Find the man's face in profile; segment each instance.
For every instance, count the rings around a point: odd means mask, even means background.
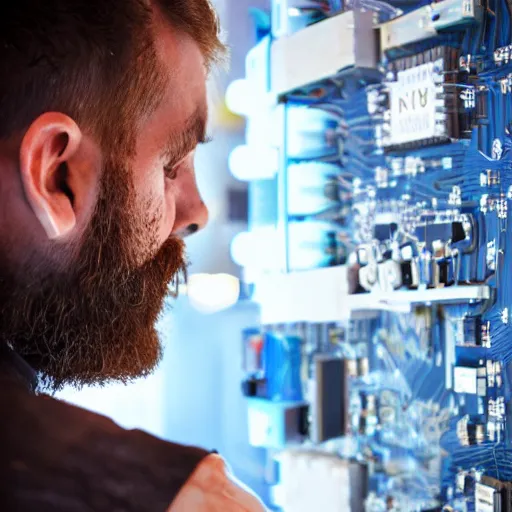
[[[159,360],[161,351],[155,324],[170,285],[185,268],[182,237],[203,227],[207,220],[207,211],[197,190],[193,163],[196,144],[205,138],[206,112],[206,66],[201,52],[194,39],[163,22],[155,24],[155,48],[160,67],[165,72],[167,84],[156,108],[137,125],[130,157],[112,145],[111,151],[101,151],[101,143],[85,133],[76,136],[76,149],[65,163],[70,174],[76,169],[80,170],[75,181],[70,178],[71,191],[64,200],[66,208],[56,207],[47,214],[51,221],[45,222],[45,209],[37,216],[48,232],[57,233],[50,244],[36,244],[40,234],[35,228],[34,244],[16,264],[17,256],[6,257],[0,264],[0,339],[10,342],[42,375],[48,385],[57,388],[65,383],[82,384],[100,383],[115,379],[126,381],[151,371]],[[48,133],[48,127],[71,122],[63,113],[45,113],[31,128],[21,144],[21,164],[25,184],[32,178],[31,172],[41,133]],[[63,145],[56,154],[66,155],[78,132],[72,131],[56,141]],[[77,213],[72,229],[66,217],[67,201]],[[38,203],[29,195],[28,201],[37,214]],[[43,149],[38,155],[44,161]]]

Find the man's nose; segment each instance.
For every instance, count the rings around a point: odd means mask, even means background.
[[[185,237],[195,233],[206,226],[208,219],[208,210],[199,192],[195,177],[194,172],[187,172],[180,181],[180,192],[177,198],[176,209],[176,217],[173,229],[173,234],[178,236]]]

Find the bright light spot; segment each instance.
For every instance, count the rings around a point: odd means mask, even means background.
[[[302,16],[303,13],[302,12],[299,8],[295,7],[292,7],[288,8],[288,16],[293,17],[297,17]]]
[[[234,262],[243,267],[247,267],[256,270],[266,270],[275,268],[279,255],[279,241],[275,228],[259,228],[249,232],[241,232],[234,237],[231,243],[231,256]]]
[[[251,101],[253,100],[249,83],[246,79],[239,79],[230,83],[226,92],[226,104],[229,110],[236,114],[247,116],[251,110]]]
[[[270,179],[276,174],[278,165],[278,156],[277,151],[269,148],[254,148],[247,145],[241,145],[234,148],[229,157],[228,165],[231,172],[234,177],[242,181],[247,181],[259,179]]]
[[[256,257],[258,253],[258,240],[254,235],[248,232],[243,232],[236,235],[232,241],[231,246],[231,256],[234,262],[243,267],[249,265]]]
[[[240,282],[237,278],[228,274],[193,274],[188,278],[187,289],[187,294],[191,304],[194,308],[203,313],[214,313],[228,308],[234,305],[238,300],[240,293]]]

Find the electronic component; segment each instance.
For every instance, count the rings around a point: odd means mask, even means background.
[[[242,384],[242,391],[246,397],[258,397],[276,401],[302,401],[303,397],[300,373],[301,363],[301,347],[302,341],[299,337],[270,332],[263,334],[254,329],[246,329],[244,333],[244,362],[246,377]],[[286,374],[281,371],[283,367],[287,368]]]
[[[293,400],[300,401],[303,399],[302,387],[300,375],[301,359],[301,348],[302,340],[296,336],[286,336],[274,333],[266,333],[264,338],[263,351],[267,396],[270,400],[285,401],[289,401]],[[287,372],[283,375],[282,368],[287,367]]]
[[[281,265],[268,265],[254,280],[263,323],[267,332],[296,336],[295,321],[313,324],[301,327],[300,380],[296,364],[292,389],[304,388],[309,428],[305,445],[320,457],[328,451],[366,462],[369,487],[365,511],[510,511],[511,454],[510,367],[512,359],[511,284],[510,269],[512,178],[512,2],[481,2],[477,0],[442,0],[438,2],[351,0],[345,3],[323,0],[300,3],[291,0],[271,3],[294,27],[276,24],[271,42],[270,89],[280,115],[275,128],[282,136],[273,146],[271,206],[249,222],[273,230],[273,243],[255,246],[250,254],[261,263],[272,253]],[[315,454],[291,457],[303,473],[281,478],[288,499],[275,502],[288,511],[308,510],[350,510],[337,493],[325,506],[319,499],[326,476]],[[266,377],[269,367],[263,363],[264,372],[255,371],[246,385],[268,397]],[[270,374],[289,377],[287,358],[276,358]],[[336,488],[345,493],[348,487],[346,475]],[[254,157],[254,167],[265,167],[265,158]],[[266,148],[268,136],[263,129],[260,137]],[[332,333],[318,337],[313,331]]]
[[[512,484],[508,482],[502,482],[491,477],[483,476],[480,482],[477,482],[475,488],[475,512],[510,512],[512,509]]]
[[[322,512],[365,512],[364,502],[368,494],[368,467],[364,464],[343,459],[335,455],[303,450],[287,450],[280,453],[277,457],[280,467],[281,480],[279,485],[274,492],[276,504],[284,510],[295,512],[304,512],[314,510],[322,510]]]
[[[459,96],[448,91],[447,86],[458,82],[459,50],[447,47],[437,47],[414,56],[395,60],[390,63],[390,71],[396,78],[388,82],[389,94],[389,122],[384,124],[383,146],[389,150],[401,147],[411,147],[444,143],[461,137],[459,118]]]
[[[288,444],[300,443],[306,438],[308,431],[308,405],[304,402],[279,402],[256,398],[248,398],[248,414],[249,442],[252,446],[259,447],[279,449],[283,448]]]
[[[301,322],[336,322],[347,316],[344,306],[348,302],[350,270],[345,266],[316,269],[309,271],[262,276],[255,287],[261,306],[261,322],[266,325]]]
[[[456,366],[454,369],[454,390],[456,393],[477,394],[477,368],[473,368]]]
[[[301,0],[279,0],[272,3],[271,21],[272,35],[276,38],[287,36],[304,28],[310,24],[317,22],[325,17],[327,13],[325,4],[321,2],[315,3],[305,3]]]
[[[465,415],[457,422],[456,433],[461,446],[472,446],[477,444],[481,444],[485,441],[487,433],[485,425],[484,424],[472,421],[469,415]]]
[[[477,483],[475,489],[475,512],[496,512],[501,511],[501,496],[500,492],[493,487],[479,483]]]
[[[465,317],[461,320],[462,324],[462,337],[464,344],[478,346],[482,346],[482,327],[481,318],[477,316],[473,316],[471,317]]]
[[[441,30],[463,24],[476,22],[481,16],[481,5],[475,0],[444,0],[414,10],[400,17],[381,25],[380,30],[381,51],[384,52],[393,48],[399,47],[436,36]]]
[[[246,374],[251,375],[258,375],[263,374],[264,368],[262,355],[264,343],[264,337],[259,328],[248,328],[243,330],[243,367]]]
[[[341,70],[352,67],[365,68],[375,68],[377,63],[377,45],[375,33],[373,27],[373,12],[350,11],[332,17],[310,26],[291,35],[276,40],[272,46],[271,53],[271,90],[277,94],[283,94],[334,76]],[[303,58],[310,53],[314,54],[315,58]],[[365,44],[359,44],[360,40],[365,40]]]
[[[439,289],[424,289],[422,290],[396,291],[391,294],[377,291],[367,294],[356,294],[347,299],[347,307],[352,311],[357,311],[373,309],[380,310],[395,310],[399,311],[410,310],[411,306],[415,304],[432,303],[443,303],[447,304],[454,303],[464,303],[469,301],[473,301],[477,302],[487,300],[490,296],[490,291],[487,286],[479,285],[471,286],[455,286]]]
[[[326,355],[317,355],[313,362],[313,396],[311,402],[310,419],[310,437],[317,444],[346,434],[348,427],[348,412],[349,402],[348,391],[350,371],[350,362],[339,357]]]

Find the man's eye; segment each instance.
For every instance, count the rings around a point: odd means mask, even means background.
[[[179,165],[174,164],[164,165],[164,170],[166,177],[172,180],[176,179]]]

